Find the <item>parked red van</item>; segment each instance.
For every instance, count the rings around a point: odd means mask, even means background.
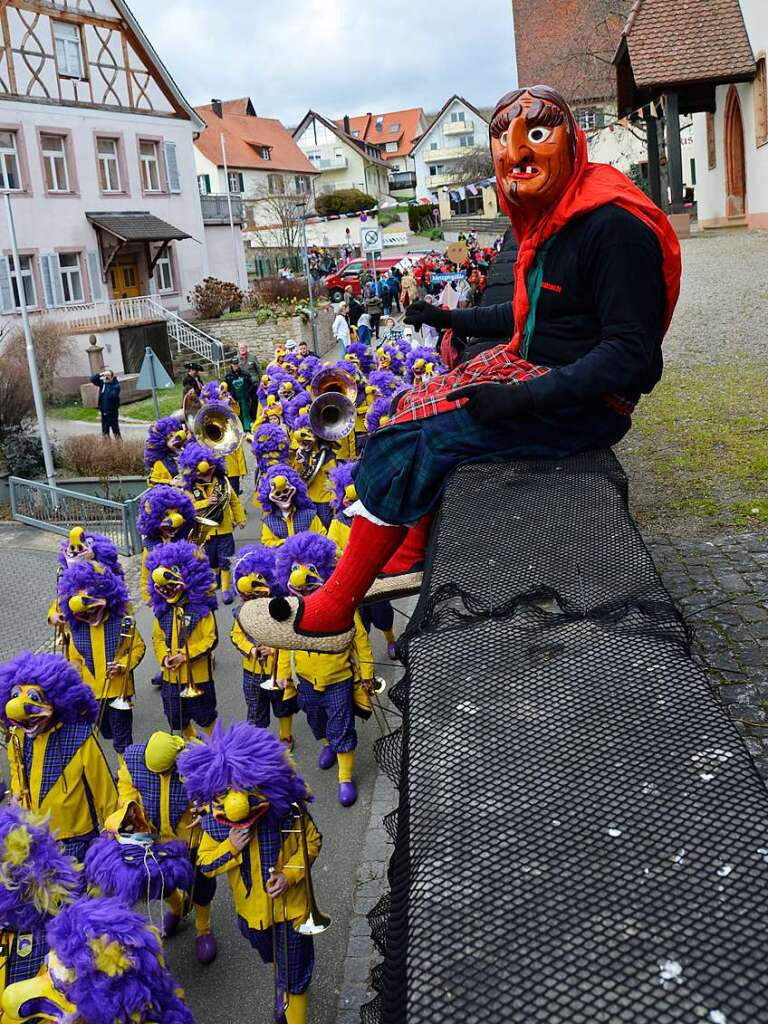
[[[359,276],[364,267],[370,271],[373,271],[373,263],[369,260],[359,257],[350,260],[336,272],[327,276],[324,280],[328,290],[329,296],[332,302],[338,302],[343,300],[344,291],[347,286],[351,286],[353,295],[357,296],[362,292]],[[402,260],[403,256],[384,256],[375,261],[377,275],[384,270],[389,270]]]

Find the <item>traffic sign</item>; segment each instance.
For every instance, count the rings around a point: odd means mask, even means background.
[[[150,347],[146,347],[136,386],[137,390],[147,390],[172,388],[174,385],[172,380],[158,358]]]
[[[361,229],[361,249],[366,253],[381,253],[383,246],[383,235],[380,228],[371,226],[368,227],[364,226]]]

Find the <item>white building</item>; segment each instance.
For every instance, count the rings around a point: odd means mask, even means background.
[[[68,372],[71,387],[88,375],[88,335],[97,332],[108,363],[117,371],[136,371],[136,352],[143,349],[131,329],[173,319],[168,311],[188,309],[188,292],[207,274],[235,279],[235,251],[230,245],[222,265],[211,265],[194,163],[193,138],[203,127],[122,0],[90,0],[88,5],[10,0],[3,9],[4,60],[0,77],[0,186],[11,193],[20,255],[19,268],[14,266],[5,218],[0,218],[0,301],[2,314],[13,316],[20,306],[20,288],[30,309],[72,327],[79,352]],[[213,236],[227,229],[211,223]],[[175,337],[180,328],[174,320],[169,331]]]
[[[716,86],[714,111],[696,114],[694,123],[697,176],[696,197],[700,224],[706,228],[743,224],[752,229],[768,230],[768,103],[766,65],[768,46],[768,6],[761,0],[741,0],[738,4],[755,67],[754,79],[745,81],[734,81]],[[729,38],[722,43],[729,49],[745,44],[739,37],[739,25],[732,20],[729,25]]]
[[[415,163],[410,153],[413,143],[427,129],[427,121],[423,109],[419,107],[375,114],[371,112],[351,118],[347,115],[335,122],[346,134],[375,146],[382,159],[386,162],[389,174],[389,191],[398,198],[407,199],[415,197],[416,182]]]
[[[333,122],[310,110],[294,130],[293,136],[299,147],[320,174],[314,184],[315,195],[346,189],[357,189],[373,196],[379,201],[389,198],[388,164],[380,157],[377,147],[360,139],[355,138]]]
[[[454,185],[456,178],[456,169],[459,161],[475,148],[488,149],[488,121],[476,108],[461,96],[454,95],[444,105],[432,123],[415,142],[411,151],[416,173],[416,199],[435,196],[441,187]],[[465,214],[482,213],[482,197],[468,196],[460,203],[467,208],[458,208],[453,212]]]

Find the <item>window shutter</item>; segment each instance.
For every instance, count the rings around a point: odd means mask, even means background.
[[[168,186],[170,193],[179,194],[182,190],[176,151],[176,144],[172,142],[165,142],[164,146],[166,169],[168,181]]]
[[[0,256],[0,306],[3,313],[12,313],[15,309],[8,259],[4,256]]]
[[[102,283],[99,252],[92,250],[87,252],[87,264],[92,301],[101,301],[102,297]]]
[[[43,285],[45,303],[48,308],[53,307],[58,304],[55,299],[54,294],[52,277],[53,273],[51,265],[51,254],[41,254],[40,261],[41,274]]]

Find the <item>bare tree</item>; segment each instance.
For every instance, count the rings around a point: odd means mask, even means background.
[[[305,194],[285,190],[278,193],[272,192],[266,186],[262,186],[244,199],[249,221],[252,226],[250,236],[256,239],[258,248],[281,251],[289,256],[293,256],[300,250],[301,228],[300,210],[299,204],[302,199],[306,198]]]
[[[467,150],[466,154],[454,163],[452,174],[454,183],[458,185],[465,185],[475,183],[482,179],[492,177],[495,172],[489,147],[475,147]]]

